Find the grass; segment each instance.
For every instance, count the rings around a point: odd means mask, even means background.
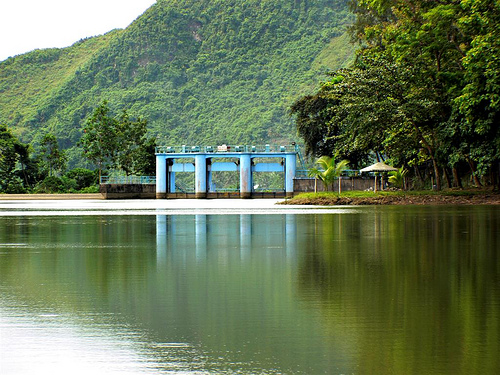
[[[293,198],[309,199],[326,198],[336,198],[340,197],[351,198],[367,198],[393,196],[455,196],[459,197],[479,195],[491,193],[491,190],[485,190],[476,189],[472,190],[452,190],[432,191],[428,190],[414,191],[377,191],[376,193],[372,191],[346,191],[341,193],[340,195],[336,192],[301,193],[300,193]]]
[[[307,193],[300,193],[291,199],[307,199],[330,198],[336,198],[340,197],[353,198],[368,198],[388,196],[388,195],[397,196],[405,195],[407,192],[400,191],[394,192],[377,192],[375,193],[371,191],[348,191],[340,193],[340,195],[336,192],[329,192]]]

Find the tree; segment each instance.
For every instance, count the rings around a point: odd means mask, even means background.
[[[319,91],[316,95],[303,97],[298,100],[291,106],[290,115],[296,115],[297,134],[303,138],[307,155],[313,155],[319,158],[321,155],[336,154],[341,158],[350,160],[353,166],[357,167],[365,163],[370,152],[360,148],[352,149],[338,147],[338,136],[342,133],[341,124],[336,120],[337,112],[341,104],[338,95],[331,95],[331,88],[344,80],[341,70],[340,74],[332,74],[330,80],[322,85]]]
[[[465,73],[465,84],[460,95],[454,100],[459,111],[465,118],[459,125],[462,138],[467,137],[470,141],[466,150],[461,149],[477,164],[478,174],[483,175],[495,163],[500,167],[500,129],[498,125],[500,121],[500,8],[497,2],[485,0],[463,0],[461,3],[464,9],[464,14],[460,21],[460,27],[464,32],[472,36],[470,47],[466,52],[463,62]]]
[[[76,168],[67,172],[64,176],[75,181],[75,190],[81,190],[89,187],[94,186],[98,183],[96,171],[92,171],[84,168]]]
[[[146,168],[150,173],[151,167],[151,159],[154,159],[154,149],[156,145],[154,139],[147,139],[147,120],[139,117],[134,119],[129,115],[127,110],[123,110],[119,117],[114,117],[111,116],[108,104],[105,100],[101,105],[97,107],[92,115],[87,121],[80,143],[83,148],[85,156],[91,161],[97,164],[99,168],[99,182],[101,178],[101,170],[108,167],[112,167],[123,170],[126,175],[137,173],[142,173]],[[151,152],[149,156],[144,155],[147,152]]]
[[[436,186],[440,189],[443,174],[450,187],[449,169],[453,171],[456,186],[460,186],[459,166],[468,165],[477,185],[480,177],[486,175],[500,159],[500,114],[499,56],[500,52],[500,8],[490,1],[454,0],[433,1],[423,0],[360,0],[352,3],[356,21],[351,30],[352,36],[360,45],[355,63],[351,68],[339,70],[333,73],[329,82],[322,84],[317,94],[299,99],[292,107],[292,112],[297,115],[297,130],[312,150],[319,150],[325,144],[331,153],[352,159],[349,155],[366,155],[371,152],[389,157],[399,164],[421,166],[431,163]]]
[[[37,172],[35,164],[31,163],[29,145],[24,144],[17,139],[6,126],[0,124],[0,192],[9,193],[22,193],[26,191]]]
[[[79,145],[83,147],[83,153],[86,158],[98,166],[99,174],[99,181],[100,181],[103,169],[111,165],[117,153],[117,148],[119,147],[118,136],[118,121],[109,114],[110,110],[107,101],[103,101],[94,111],[90,118],[87,119]]]
[[[357,166],[372,153],[385,155],[394,159],[403,164],[414,163],[428,159],[432,161],[437,182],[439,186],[439,168],[436,152],[438,142],[436,129],[443,121],[440,101],[435,96],[433,91],[424,89],[423,85],[419,85],[418,67],[392,61],[384,57],[365,57],[358,60],[357,66],[334,73],[332,79],[321,87],[320,94],[329,99],[330,106],[328,110],[329,118],[325,120],[326,124],[323,128],[330,135],[326,138],[332,143],[332,152],[342,157],[355,156]]]
[[[143,150],[143,146],[146,141],[147,124],[147,120],[141,118],[131,119],[127,111],[123,110],[122,114],[117,121],[118,126],[117,139],[119,146],[116,152],[117,156],[115,165],[119,168],[125,171],[126,175],[129,175],[138,172],[140,168],[137,168],[138,160],[140,157]]]
[[[151,137],[144,141],[137,150],[135,157],[134,169],[134,173],[141,175],[150,176],[156,174],[156,159],[155,152],[157,144],[156,139]]]
[[[41,143],[41,147],[42,159],[47,168],[49,172],[49,176],[53,176],[55,172],[56,173],[62,173],[66,168],[67,161],[67,157],[64,150],[60,150],[56,137],[52,133],[47,133],[43,138]]]
[[[333,135],[328,126],[332,116],[329,110],[335,103],[329,98],[323,95],[321,91],[313,96],[306,96],[296,101],[290,108],[290,114],[296,116],[296,126],[298,135],[301,136],[305,144],[305,151],[306,155],[314,155],[316,156],[330,154],[334,146],[331,136]]]

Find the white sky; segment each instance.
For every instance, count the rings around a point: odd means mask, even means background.
[[[0,62],[10,57],[37,49],[56,47],[67,47],[84,38],[103,34],[116,28],[125,28],[157,0],[0,0]]]

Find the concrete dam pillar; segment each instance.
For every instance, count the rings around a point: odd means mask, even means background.
[[[166,198],[167,192],[167,164],[165,155],[157,154],[156,157],[156,199],[162,199]]]
[[[202,199],[207,197],[207,165],[206,156],[203,154],[196,154],[195,157],[195,198]]]
[[[251,198],[253,188],[252,183],[252,162],[250,154],[242,154],[240,157],[240,198]]]

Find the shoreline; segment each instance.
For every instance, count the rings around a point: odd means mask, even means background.
[[[90,200],[104,200],[103,194],[99,193],[67,193],[63,194],[0,194],[0,201],[25,200]]]
[[[297,196],[278,203],[281,205],[309,205],[320,206],[373,205],[500,205],[500,194],[496,192],[482,192],[478,193],[450,195],[444,194],[405,194],[383,195],[357,197],[341,196],[334,195],[328,196],[320,195],[316,197],[307,195],[306,197]]]
[[[469,193],[465,192],[461,194],[441,194],[437,193],[421,194],[389,194],[369,196],[339,196],[333,193],[328,195],[322,194],[300,194],[290,199],[262,199],[264,201],[269,201],[270,205],[301,206],[347,206],[356,205],[360,206],[373,205],[500,205],[500,193],[489,191],[474,191]],[[0,194],[0,202],[4,201],[71,201],[96,200],[110,203],[120,201],[137,201],[137,199],[105,199],[101,193],[67,194]],[[201,202],[226,201],[233,202],[238,201],[244,204],[235,204],[235,206],[247,206],[246,203],[260,201],[261,199],[185,199],[190,202],[188,206],[194,207],[198,205],[202,207],[207,205]],[[184,199],[140,199],[141,201],[150,202],[147,206],[155,205],[162,206],[167,202],[184,201]]]

